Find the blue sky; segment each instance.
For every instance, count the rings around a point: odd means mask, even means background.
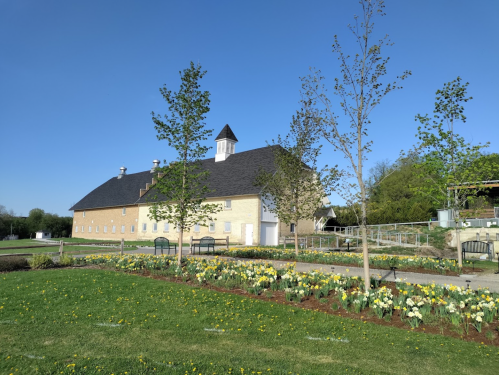
[[[68,209],[92,190],[118,173],[122,164],[132,173],[148,170],[156,158],[170,161],[176,157],[165,141],[157,141],[150,111],[165,114],[167,106],[159,92],[164,83],[175,92],[180,82],[178,72],[189,66],[190,61],[199,62],[208,72],[202,82],[202,88],[211,92],[211,109],[207,117],[207,127],[214,130],[213,139],[227,122],[239,140],[236,152],[262,147],[278,135],[287,133],[291,117],[299,107],[300,77],[305,76],[311,66],[322,69],[331,87],[340,72],[338,61],[330,49],[336,33],[346,50],[355,51],[347,26],[360,11],[360,5],[354,0],[319,1],[76,1],[0,0],[0,204],[20,215],[27,215],[30,209],[37,207],[62,216],[73,215]],[[373,112],[369,133],[374,142],[365,170],[384,158],[395,162],[400,152],[414,146],[418,123],[414,121],[416,113],[432,113],[436,89],[459,76],[469,83],[468,93],[475,98],[466,105],[467,124],[458,125],[458,133],[474,143],[491,141],[489,152],[498,152],[499,128],[496,111],[499,105],[499,60],[498,1],[424,0],[416,2],[387,0],[385,17],[376,19],[375,35],[389,34],[394,46],[385,49],[383,56],[389,56],[388,77],[393,78],[406,70],[413,71],[402,90],[389,94]],[[325,144],[320,163],[347,165],[345,159]],[[342,203],[338,196],[331,196],[332,203]],[[206,157],[215,156],[213,148]]]

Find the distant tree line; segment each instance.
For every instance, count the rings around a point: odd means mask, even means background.
[[[28,217],[22,217],[16,216],[12,210],[7,210],[5,206],[0,205],[0,240],[11,234],[20,236],[19,239],[30,238],[36,238],[36,231],[43,230],[50,232],[53,238],[67,237],[71,234],[73,221],[73,217],[59,217],[57,214],[45,213],[43,209],[35,208],[30,211]]]
[[[416,191],[424,181],[418,177],[417,166],[422,162],[417,154],[409,154],[392,163],[388,160],[378,161],[369,172],[369,177],[366,183],[368,191],[368,212],[367,217],[368,225],[394,223],[426,221],[437,216],[437,209],[443,208],[432,201],[420,195]],[[357,226],[360,213],[360,204],[352,207],[342,206],[332,206],[337,217],[328,221],[328,226]],[[485,179],[499,180],[499,174],[497,170],[499,166],[499,154],[482,154],[479,160],[475,160],[474,164],[480,164],[482,169],[484,162],[491,165],[496,172],[491,179],[488,174]],[[499,198],[489,198],[486,194],[482,194],[481,204],[487,206],[499,205]],[[435,180],[440,176],[433,176]]]

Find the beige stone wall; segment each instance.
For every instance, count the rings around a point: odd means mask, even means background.
[[[73,221],[72,237],[76,238],[106,240],[112,240],[114,241],[123,239],[127,240],[137,240],[138,224],[139,208],[136,206],[129,206],[109,208],[94,209],[74,212]],[[122,226],[124,226],[124,233],[122,233]],[[125,214],[123,214],[123,208],[125,208]],[[134,232],[132,232],[132,226],[134,226]],[[115,229],[113,234],[113,225]]]
[[[499,232],[499,228],[468,228],[460,230],[460,238],[461,242],[469,241],[473,241],[477,240],[477,232],[479,235],[479,241],[486,241],[486,233],[489,233],[489,239],[492,241],[496,240],[496,236]],[[456,247],[455,230],[451,230],[450,232],[452,236],[450,246]]]
[[[494,258],[497,259],[497,255],[496,254],[499,250],[499,241],[496,241],[496,236],[499,232],[499,228],[468,228],[460,231],[460,238],[461,242],[472,241],[477,241],[477,232],[479,235],[479,240],[485,242],[486,242],[486,234],[489,233],[489,239],[493,244],[494,254]],[[457,247],[457,242],[455,236],[455,230],[449,231],[452,235],[450,246]],[[470,254],[466,257],[478,257],[484,254]]]
[[[200,226],[199,231],[196,232],[194,226],[184,233],[183,243],[188,243],[190,237],[199,238],[206,236],[225,239],[228,235],[230,243],[244,244],[246,224],[253,224],[253,245],[259,244],[259,218],[260,198],[256,195],[251,196],[238,196],[209,199],[205,201],[205,203],[225,205],[225,199],[231,199],[231,209],[224,209],[216,215],[216,218],[214,231],[210,231],[208,227]],[[148,217],[149,209],[149,205],[139,205],[137,238],[141,240],[152,240],[158,237],[165,237],[174,242],[178,242],[178,233],[171,223],[166,232],[165,229],[165,221],[158,222],[156,231],[154,231],[153,222]],[[230,233],[225,231],[225,222],[231,222],[231,227]],[[142,230],[145,223],[146,229]]]
[[[298,235],[309,235],[314,233],[314,220],[301,220],[297,223],[299,224],[297,228],[298,230]],[[280,222],[279,225],[279,237],[284,236],[294,236],[294,233],[291,233],[290,229],[290,225]]]

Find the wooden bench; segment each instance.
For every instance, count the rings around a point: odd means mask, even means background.
[[[210,246],[213,250],[213,254],[214,252],[215,239],[212,237],[204,237],[200,239],[198,244],[192,244],[194,252],[193,253],[195,254],[196,245],[198,247],[199,255],[201,252],[201,247],[206,248],[207,248],[207,252],[209,253]]]
[[[164,237],[159,237],[154,240],[155,249],[154,254],[155,256],[157,251],[157,250],[161,250],[161,254],[163,255],[163,250],[168,250],[168,254],[170,254],[170,249],[174,249],[176,255],[177,250],[177,246],[176,244],[172,245],[171,246],[168,239]]]
[[[488,243],[480,241],[468,241],[461,244],[462,250],[463,259],[465,259],[465,254],[468,253],[479,253],[488,254],[489,260],[492,260],[493,255],[490,251],[490,247]]]

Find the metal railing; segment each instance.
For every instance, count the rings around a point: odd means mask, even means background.
[[[301,249],[322,249],[339,248],[339,244],[340,238],[336,236],[332,237],[326,236],[306,236],[304,237],[298,237],[299,245]],[[285,249],[287,244],[294,244],[295,236],[285,236],[280,238],[279,243],[284,245]]]
[[[404,232],[396,232],[368,230],[367,240],[376,243],[377,246],[387,245],[406,246],[413,246],[418,247],[425,246],[429,246],[429,235],[427,234]],[[300,248],[315,249],[321,249],[340,248],[340,236],[342,236],[342,245],[345,239],[350,239],[350,247],[359,247],[362,243],[362,239],[360,231],[356,231],[358,232],[347,235],[337,233],[337,236],[332,237],[326,236],[312,236],[298,237]],[[279,243],[285,246],[294,243],[294,237],[287,237],[285,236],[280,239]]]

